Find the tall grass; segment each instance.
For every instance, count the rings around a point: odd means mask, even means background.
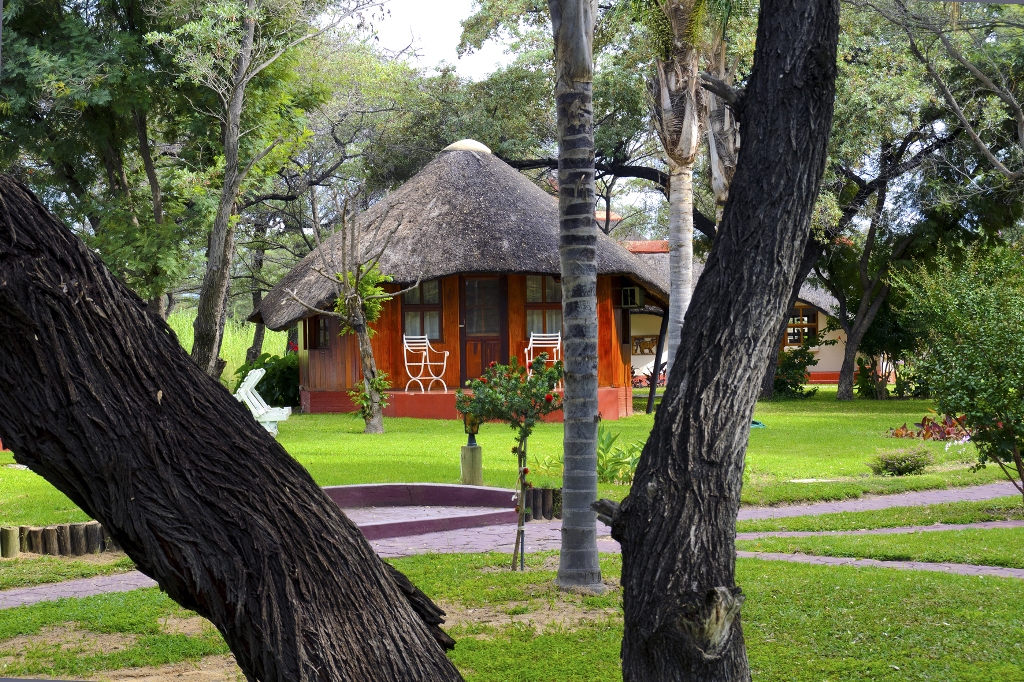
[[[226,324],[219,356],[228,362],[222,376],[222,381],[231,390],[237,387],[240,378],[235,376],[235,372],[245,361],[245,355],[252,342],[256,326],[252,323],[235,321],[229,319]],[[173,329],[186,352],[191,352],[194,339],[193,325],[196,315],[196,309],[180,309],[171,313],[168,318],[168,324]],[[287,333],[267,330],[264,339],[263,352],[275,355],[283,355],[286,349]]]

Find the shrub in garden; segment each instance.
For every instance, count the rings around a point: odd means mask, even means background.
[[[808,336],[800,346],[781,352],[778,366],[775,373],[774,382],[774,396],[781,398],[809,398],[817,393],[817,387],[807,390],[806,386],[808,369],[819,363],[811,349],[823,345],[834,345],[836,340],[825,341],[822,334],[812,336]]]
[[[562,396],[554,390],[563,377],[562,362],[556,362],[551,368],[547,364],[547,354],[543,353],[535,358],[529,368],[520,364],[514,356],[508,365],[500,365],[492,362],[481,377],[467,382],[472,396],[458,389],[456,396],[456,408],[461,413],[475,418],[478,422],[495,421],[504,422],[517,432],[517,443],[511,453],[517,456],[519,472],[519,501],[524,501],[527,484],[527,443],[530,435],[543,416],[561,408]],[[523,525],[525,518],[525,505],[521,503],[516,506],[519,513],[519,529],[511,563],[514,570],[523,539]]]
[[[633,442],[623,448],[616,445],[620,434],[613,434],[605,424],[601,422],[598,429],[597,458],[597,473],[599,482],[615,484],[631,484],[643,447],[643,443]]]
[[[933,463],[933,457],[926,448],[920,446],[915,448],[896,449],[880,453],[867,463],[874,474],[880,476],[897,476],[914,475],[923,473],[925,469]]]
[[[888,432],[889,437],[929,440],[966,442],[970,440],[971,433],[962,426],[965,416],[956,417],[947,415],[940,419],[927,416],[923,417],[921,422],[914,423],[915,429],[909,428],[906,423],[900,427],[892,429]]]
[[[979,468],[991,462],[997,465],[1024,496],[1024,462],[1020,453],[1024,445],[1024,257],[1018,249],[1006,247],[978,248],[967,251],[962,260],[956,262],[948,253],[940,254],[931,270],[921,266],[912,271],[894,276],[894,283],[906,294],[907,306],[903,314],[921,331],[924,348],[917,365],[936,401],[939,413],[962,416],[954,418],[970,435],[979,452]]]
[[[279,407],[296,407],[300,404],[299,385],[298,354],[288,353],[283,357],[263,353],[251,363],[243,364],[235,373],[241,381],[251,369],[262,368],[266,370],[266,374],[256,386],[256,390],[270,406]]]

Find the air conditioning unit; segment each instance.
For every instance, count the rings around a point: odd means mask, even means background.
[[[636,286],[622,287],[621,302],[621,308],[640,308],[645,305],[644,298],[644,292],[642,288]]]

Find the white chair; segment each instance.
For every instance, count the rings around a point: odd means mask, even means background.
[[[267,372],[262,367],[250,371],[240,385],[235,394],[236,399],[245,404],[250,410],[254,418],[270,433],[276,438],[278,434],[278,422],[287,420],[291,413],[291,407],[278,408],[270,407],[254,388]]]
[[[547,362],[552,364],[562,359],[561,352],[561,333],[546,334],[538,333],[530,333],[530,341],[525,351],[526,360],[526,364],[528,368],[532,365],[533,360],[541,353],[547,353]]]
[[[445,372],[449,352],[433,350],[427,336],[419,336],[403,335],[405,369],[410,379],[407,383],[405,389],[408,393],[411,383],[417,383],[422,391],[429,391],[434,382],[439,382],[443,390],[448,391],[443,376]],[[427,388],[422,384],[427,381]]]

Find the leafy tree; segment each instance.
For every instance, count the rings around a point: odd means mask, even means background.
[[[952,121],[966,132],[977,152],[999,178],[1008,183],[1018,185],[1024,177],[1024,108],[1021,103],[1024,92],[1024,74],[1020,59],[1024,30],[1024,10],[1011,4],[957,4],[953,10],[930,2],[895,0],[865,0],[863,4],[873,9],[899,29],[909,42],[910,52],[924,68],[950,113]]]
[[[1024,496],[1024,485],[1024,353],[1024,257],[1019,247],[998,247],[993,249],[970,248],[961,260],[942,253],[930,269],[923,265],[893,278],[907,300],[904,312],[921,333],[925,351],[918,363],[918,369],[926,379],[941,414],[958,415],[961,426],[971,431],[970,439],[978,448],[980,466],[995,463]]]
[[[562,397],[555,389],[563,377],[563,365],[559,361],[548,367],[546,353],[540,353],[529,366],[520,365],[514,356],[508,366],[492,362],[481,377],[468,381],[472,396],[459,389],[456,394],[456,409],[479,423],[490,421],[504,422],[517,432],[517,443],[512,452],[518,460],[519,503],[517,507],[519,522],[511,569],[515,570],[517,562],[523,567],[525,547],[524,531],[527,465],[527,452],[528,438],[542,417],[564,407]]]
[[[144,9],[143,3],[135,0],[77,0],[65,3],[6,3],[6,57],[0,89],[6,111],[0,122],[0,162],[36,191],[44,201],[102,255],[109,267],[162,312],[164,296],[184,273],[197,228],[188,207],[188,180],[173,171],[163,144],[166,131],[190,116],[182,106],[185,97],[196,94],[188,88],[174,89],[169,61],[145,43],[145,32],[167,25]],[[192,133],[202,139],[205,131],[195,128]]]
[[[224,366],[218,358],[225,316],[225,303],[230,284],[230,270],[234,254],[237,201],[250,171],[262,161],[274,166],[272,152],[288,138],[295,145],[303,133],[301,104],[292,100],[298,93],[289,90],[280,60],[288,61],[302,44],[317,38],[372,4],[371,0],[338,0],[335,4],[313,1],[279,5],[271,0],[210,0],[167,6],[165,13],[182,15],[185,21],[171,31],[149,33],[149,42],[163,46],[172,56],[180,75],[179,80],[204,87],[212,96],[214,104],[201,109],[220,125],[221,134],[218,161],[220,194],[210,234],[206,268],[199,296],[192,356],[209,375],[217,377]],[[277,159],[276,168],[284,164]]]

